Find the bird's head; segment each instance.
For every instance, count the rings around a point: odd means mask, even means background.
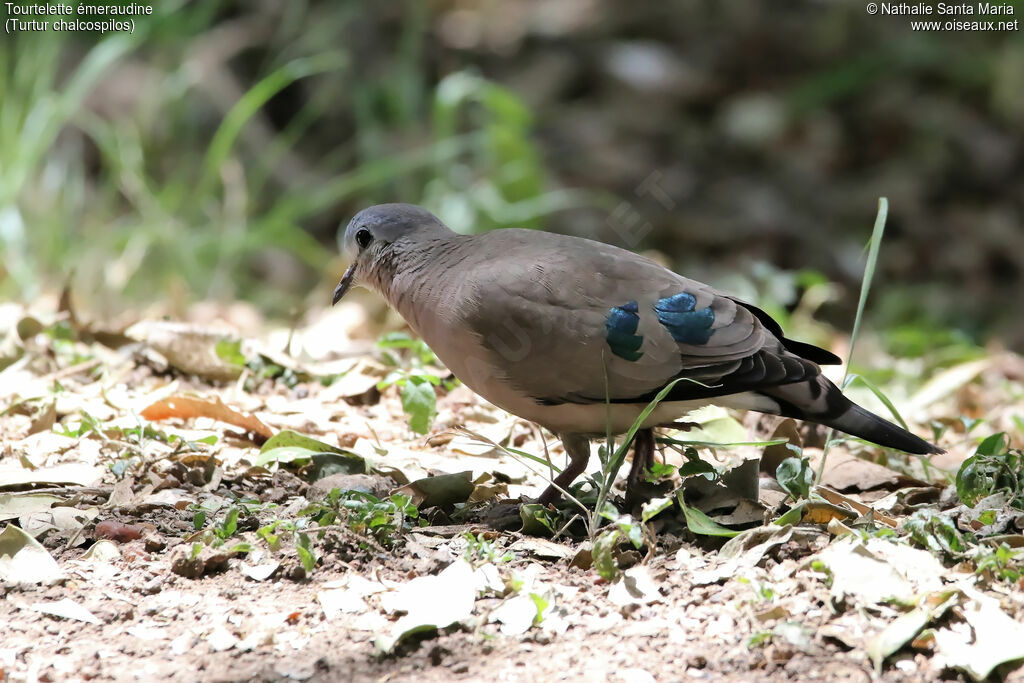
[[[352,286],[361,284],[375,274],[381,276],[380,270],[393,261],[395,250],[406,251],[403,247],[415,247],[416,241],[451,234],[450,230],[437,218],[425,209],[414,205],[393,203],[372,206],[356,214],[349,223],[342,239],[342,249],[352,262],[334,291],[332,303],[336,304]]]

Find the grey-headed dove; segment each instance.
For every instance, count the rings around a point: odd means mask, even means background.
[[[591,437],[625,433],[657,394],[670,383],[677,381],[637,432],[629,483],[634,485],[654,458],[653,429],[708,403],[817,422],[878,444],[916,454],[941,453],[940,449],[848,400],[821,372],[818,364],[839,364],[840,359],[825,349],[785,338],[779,324],[761,310],[631,252],[591,240],[525,229],[503,229],[477,235],[457,235],[425,209],[405,204],[383,204],[363,210],[352,219],[344,233],[344,249],[354,260],[333,293],[334,304],[356,283],[381,293],[456,376],[485,399],[509,412],[546,427],[561,438],[570,462],[539,498],[542,503],[554,502],[588,463]]]

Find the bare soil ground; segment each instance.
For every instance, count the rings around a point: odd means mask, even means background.
[[[552,540],[524,534],[508,501],[537,495],[545,483],[544,467],[511,455],[509,448],[564,461],[556,439],[482,402],[463,387],[440,390],[437,419],[426,437],[410,431],[397,387],[375,388],[392,371],[371,348],[347,358],[315,357],[315,343],[332,324],[336,349],[357,346],[344,338],[365,320],[318,321],[291,336],[308,353],[302,363],[264,350],[281,346],[282,335],[233,323],[263,341],[262,352],[240,347],[251,366],[212,380],[229,352],[211,353],[213,341],[233,337],[202,320],[191,328],[158,325],[115,339],[60,315],[42,319],[6,306],[0,321],[11,322],[0,379],[0,681],[131,680],[395,680],[622,681],[823,679],[828,680],[958,680],[990,676],[1024,682],[1024,581],[980,570],[978,557],[945,555],[908,542],[903,523],[919,509],[946,511],[959,529],[972,528],[944,480],[973,449],[976,440],[954,426],[942,438],[950,453],[929,463],[885,461],[864,445],[844,444],[832,449],[824,483],[841,492],[837,508],[804,508],[791,525],[773,524],[791,505],[772,477],[751,469],[756,499],[686,488],[686,499],[719,523],[746,532],[734,540],[692,533],[678,504],[647,523],[639,549],[622,538],[611,546],[619,577],[608,582],[591,564],[597,553],[580,521]],[[279,456],[260,464],[267,440],[289,429],[371,463],[365,475],[333,470],[333,482],[373,491],[382,502],[401,484],[419,507],[417,520],[386,508],[381,527],[356,521],[363,508],[329,518],[309,510],[330,489],[321,480],[340,460]],[[1021,412],[1021,359],[1002,355],[988,359],[929,405],[934,419],[962,414],[972,400],[995,431]],[[459,502],[434,505],[417,480],[466,471],[467,489]],[[773,455],[762,447],[702,450],[701,458],[722,468]],[[1000,538],[1020,548],[1020,520],[1007,510]],[[747,418],[749,439],[769,437],[776,424]],[[804,452],[815,458],[817,434],[803,432]],[[726,415],[712,414],[717,429],[739,425]],[[686,459],[666,448],[665,462],[680,466]],[[451,430],[462,424],[490,442]],[[341,376],[325,386],[320,376]]]

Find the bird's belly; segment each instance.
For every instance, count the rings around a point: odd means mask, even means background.
[[[600,436],[608,433],[621,434],[628,431],[647,407],[647,403],[568,403],[549,405],[541,403],[514,387],[494,365],[488,353],[470,338],[455,338],[441,330],[423,329],[421,335],[452,373],[469,388],[491,403],[514,415],[536,423],[556,433],[573,433]],[[646,428],[672,422],[692,411],[709,404],[771,412],[778,406],[765,396],[748,392],[709,399],[665,402],[656,406],[640,427]],[[443,339],[444,343],[432,343]]]
[[[615,435],[627,432],[638,419],[647,406],[643,404],[565,404],[548,406],[535,404],[530,411],[531,415],[520,415],[537,423],[556,433],[579,433],[597,436],[602,436],[608,433]],[[641,429],[671,422],[694,410],[711,403],[707,400],[667,402],[658,405],[641,424]]]

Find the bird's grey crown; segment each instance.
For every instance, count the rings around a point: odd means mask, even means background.
[[[404,237],[450,233],[449,229],[435,216],[427,210],[411,204],[392,203],[373,206],[361,211],[353,217],[346,229],[344,239],[344,249],[353,254],[357,252],[356,234],[363,229],[369,230],[375,240],[392,243]]]

